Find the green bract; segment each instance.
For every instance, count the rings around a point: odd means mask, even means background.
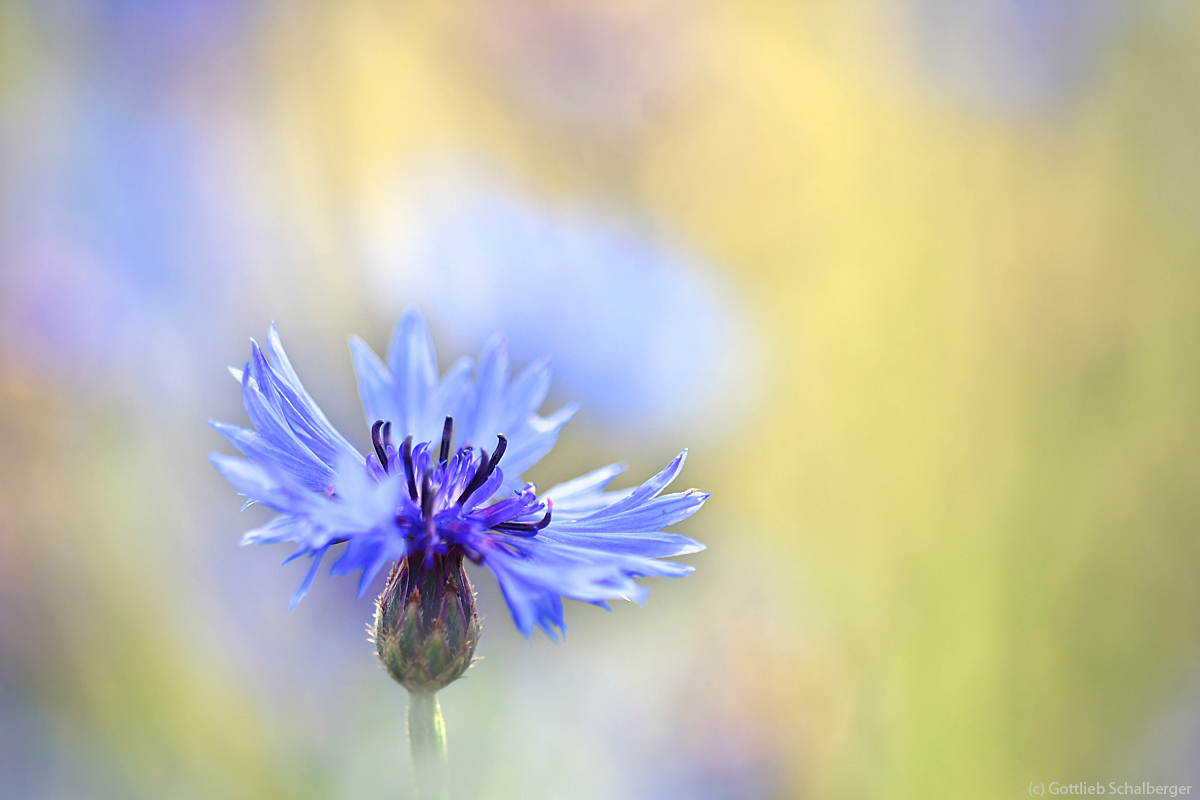
[[[386,587],[377,602],[373,634],[379,658],[390,675],[412,694],[432,695],[460,677],[472,663],[480,632],[474,594],[459,555],[432,555],[427,563],[425,554],[417,554],[399,561],[389,575]]]

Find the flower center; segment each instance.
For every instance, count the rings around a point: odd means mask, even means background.
[[[434,442],[414,444],[410,434],[397,450],[391,439],[391,423],[378,419],[371,428],[372,442],[378,465],[368,464],[378,477],[403,469],[408,497],[397,508],[396,521],[422,549],[441,546],[460,546],[470,557],[484,531],[523,537],[533,536],[551,521],[551,509],[538,501],[532,486],[494,503],[484,505],[501,487],[502,476],[496,472],[507,447],[507,438],[500,434],[493,454],[481,448],[477,454],[468,443],[451,456],[454,420],[447,416],[435,459]],[[540,520],[528,520],[544,508],[546,512]]]

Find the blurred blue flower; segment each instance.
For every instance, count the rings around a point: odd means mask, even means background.
[[[1092,77],[1122,10],[1111,0],[968,0],[909,0],[916,64],[923,82],[937,93],[958,104],[1001,113],[1018,114],[1052,111],[1071,99]]]
[[[1,357],[40,377],[95,388],[134,379],[141,390],[191,397],[194,374],[186,360],[212,346],[213,337],[196,335],[197,326],[231,314],[247,301],[228,284],[247,280],[247,229],[255,222],[239,198],[243,141],[235,133],[244,115],[217,92],[196,92],[199,81],[219,82],[221,72],[233,72],[245,59],[235,21],[245,15],[243,0],[106,2],[91,4],[40,3],[29,10],[31,27],[46,26],[45,38],[57,47],[29,49],[29,68],[16,72],[9,91],[0,96],[0,147],[12,155],[0,178],[0,209],[8,221],[0,235],[0,343]],[[245,70],[239,71],[240,86],[248,83]]]
[[[0,239],[0,253],[8,257],[10,268],[0,276],[0,338],[21,344],[9,350],[28,370],[77,383],[109,382],[122,373],[135,376],[141,386],[160,392],[191,382],[181,357],[198,356],[211,338],[195,336],[196,327],[237,307],[242,301],[229,302],[228,282],[233,277],[242,241],[230,215],[216,201],[212,146],[200,130],[175,118],[128,118],[105,101],[67,116],[73,133],[42,162],[15,180],[25,201],[13,216],[22,223]]]
[[[96,0],[86,3],[51,1],[37,4],[45,24],[52,25],[59,31],[78,31],[87,36],[94,49],[88,54],[96,65],[137,84],[139,91],[158,86],[166,87],[185,74],[213,73],[233,67],[231,60],[239,57],[237,53],[258,31],[266,5],[259,0]]]
[[[211,422],[246,458],[213,454],[209,460],[247,499],[281,512],[269,524],[246,534],[242,543],[296,542],[298,548],[288,560],[307,554],[314,562],[292,601],[293,608],[308,590],[324,554],[335,545],[347,545],[331,570],[334,575],[361,571],[360,595],[386,562],[406,559],[410,569],[433,568],[435,560],[461,564],[463,557],[494,572],[517,627],[527,636],[536,624],[553,638],[564,629],[561,596],[605,606],[608,599],[644,600],[647,590],[634,582],[635,577],[687,575],[693,567],[657,560],[703,549],[695,540],[660,530],[696,513],[709,495],[694,490],[659,496],[681,471],[686,451],[639,488],[610,492],[604,489],[624,468],[613,464],[537,495],[533,484],[522,485],[519,475],[549,451],[575,408],[570,405],[545,418],[536,415],[550,387],[550,362],[535,361],[511,381],[505,339],[495,336],[483,350],[472,381],[472,361],[460,358],[439,381],[433,346],[423,318],[411,308],[396,325],[385,364],[360,339],[350,341],[361,398],[371,430],[374,451],[364,457],[334,428],[302,386],[272,325],[265,351],[252,341],[252,358],[235,376],[241,382],[244,403],[255,430]]]
[[[753,401],[757,353],[735,288],[678,243],[658,233],[645,220],[587,209],[544,206],[489,175],[485,166],[437,157],[417,168],[381,209],[365,235],[364,261],[378,298],[390,311],[416,302],[443,322],[440,331],[455,349],[474,349],[495,330],[505,330],[514,357],[530,360],[548,351],[555,356],[557,388],[584,402],[589,413],[622,430],[661,435],[687,430],[716,430],[734,425]]]

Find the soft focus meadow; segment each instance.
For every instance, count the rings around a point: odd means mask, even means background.
[[[443,693],[454,795],[466,798],[740,800],[763,798],[1012,798],[1032,781],[1200,784],[1200,60],[1200,5],[1184,0],[839,0],[460,0],[3,0],[0,4],[0,796],[7,798],[410,798],[404,692],[381,671],[365,633],[375,592],[356,600],[354,579],[323,576],[293,613],[286,606],[307,564],[279,565],[288,547],[238,548],[240,533],[270,517],[261,507],[245,511],[205,455],[232,450],[205,422],[246,420],[230,375],[274,319],[305,385],[360,450],[370,451],[345,340],[356,332],[381,352],[398,313],[415,302],[429,320],[443,368],[503,330],[517,367],[549,353],[556,373],[547,411],[573,399],[583,408],[530,478],[544,486],[619,459],[630,463],[620,487],[644,480],[685,446],[692,450],[679,484],[713,492],[703,511],[674,529],[709,544],[686,580],[649,579],[650,602],[604,610],[568,602],[566,641],[519,635],[490,576],[473,571],[485,620],[479,663]]]

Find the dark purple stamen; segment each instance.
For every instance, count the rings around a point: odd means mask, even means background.
[[[372,425],[371,436],[373,445],[380,464],[385,473],[388,473],[388,460],[381,431],[384,426],[383,420],[378,420]]]
[[[483,482],[483,474],[488,461],[488,454],[485,449],[481,449],[480,463],[468,484],[460,495],[457,502],[461,505]]]
[[[474,475],[459,497],[457,502],[461,504],[475,491],[482,486],[496,468],[506,449],[507,441],[503,434],[499,434],[497,447],[495,453],[489,458],[486,450],[481,450],[481,459]]]
[[[412,435],[408,435],[404,441],[402,447],[402,454],[407,482],[411,498],[415,501],[418,499],[418,494],[414,474],[414,470],[412,458]]]
[[[392,445],[391,431],[392,423],[388,420],[384,425],[382,433],[382,438],[385,445]]]
[[[505,452],[507,447],[507,438],[502,434],[497,434],[498,441],[496,450],[492,455],[488,467],[487,474],[485,478],[490,476],[498,464]]]
[[[548,510],[543,518],[536,523],[520,523],[512,522],[500,523],[493,526],[493,529],[511,533],[523,533],[531,535],[543,529],[551,522],[552,510]]]
[[[439,454],[439,460],[443,467],[447,464],[449,456],[451,442],[453,431],[453,418],[447,415],[444,426]]]

